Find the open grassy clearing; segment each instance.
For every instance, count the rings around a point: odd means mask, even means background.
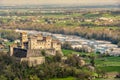
[[[116,78],[112,79],[114,78],[110,78],[108,79],[93,79],[96,80],[120,80],[120,79],[114,79]]]
[[[102,66],[106,64],[106,65],[110,66],[111,65],[115,66],[114,65],[120,66],[120,57],[105,57],[101,58],[98,58],[96,59],[96,63],[98,66]],[[114,64],[113,65],[113,63],[114,63]]]
[[[57,13],[51,14],[53,13],[47,13],[42,15],[45,17],[50,18],[64,18],[66,16],[63,14]]]
[[[97,67],[106,72],[120,72],[120,66],[105,66],[101,67]]]
[[[97,58],[95,61],[97,67],[107,72],[120,72],[120,57],[104,57],[102,58]]]
[[[72,50],[62,49],[63,54],[66,56],[70,54],[79,54],[84,55],[86,53],[82,52],[84,53],[80,52],[79,52]]]

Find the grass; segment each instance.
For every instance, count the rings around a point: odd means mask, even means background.
[[[94,18],[102,16],[100,15],[102,14],[98,14],[88,13],[87,14],[83,14],[83,15],[85,18],[89,18],[94,17]]]
[[[73,77],[70,77],[66,78],[55,78],[49,80],[77,80]]]
[[[107,72],[120,72],[120,57],[104,57],[102,58],[97,58],[95,61],[97,67]]]
[[[74,26],[75,27],[80,25],[78,24],[80,23],[69,20],[65,20],[67,21],[58,21],[53,25],[63,27],[69,27]]]
[[[68,16],[73,17],[79,17],[77,16],[82,17],[82,14],[80,13],[74,13]]]
[[[120,66],[105,66],[101,67],[97,67],[106,72],[120,72]]]
[[[96,80],[120,80],[120,79],[117,79],[113,78],[115,79],[111,78],[109,79],[93,79]]]
[[[55,78],[49,80],[77,80],[73,77],[70,77],[66,78]],[[93,79],[96,80],[120,80],[120,79],[114,78],[115,79],[111,78],[107,79],[100,78],[102,79]]]
[[[76,53],[75,51],[71,50],[62,49],[63,54],[66,56],[66,55],[69,55],[69,54]],[[78,53],[78,52],[77,53]]]
[[[5,42],[4,44],[7,46],[11,45],[13,42]]]
[[[51,18],[62,18],[60,17],[64,18],[66,16],[64,14],[56,13],[47,13],[43,14],[44,17]]]
[[[96,67],[97,67],[107,72],[120,72],[120,57],[116,57],[112,56],[114,57],[104,57],[96,58],[95,61]],[[70,50],[62,49],[63,54],[66,56],[70,54],[76,53],[74,54],[79,54],[86,55],[84,54],[88,55],[85,53],[79,52],[73,51],[75,50]],[[89,59],[86,58],[86,62],[90,62]],[[97,56],[97,55],[96,54],[96,56]]]
[[[104,57],[100,58],[97,58],[96,60],[96,64],[99,66],[104,66],[102,65],[111,66],[120,66],[120,57]]]
[[[72,50],[62,49],[63,54],[66,56],[70,54],[74,54],[72,53],[77,54],[84,54],[86,53],[79,52]]]
[[[6,46],[4,50],[7,51],[9,50],[9,46],[15,42],[11,42],[7,41],[9,42],[4,42],[4,43]]]
[[[72,17],[83,16],[79,13],[74,13],[69,15],[60,13],[46,13],[42,15],[49,18],[61,18]]]

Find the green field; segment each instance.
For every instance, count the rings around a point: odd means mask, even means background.
[[[107,79],[93,79],[96,80],[120,80],[120,79],[116,79],[111,78]]]
[[[95,62],[97,67],[102,69],[103,70],[107,72],[120,72],[120,57],[104,57],[102,58],[97,58]]]
[[[63,54],[66,56],[70,54],[81,54],[81,55],[86,53],[79,52],[72,50],[62,49]]]
[[[104,57],[96,58],[95,61],[96,67],[97,67],[107,72],[120,72],[120,57],[116,57],[112,56],[114,57]],[[65,56],[69,55],[70,54],[74,54],[72,53],[76,54],[87,55],[87,53],[77,52],[73,50],[69,50],[63,49],[62,50]],[[89,61],[86,57],[86,61],[88,61],[89,63]],[[97,55],[96,54],[96,56],[97,56]]]

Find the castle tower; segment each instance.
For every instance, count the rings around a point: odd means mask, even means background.
[[[53,40],[52,43],[52,49],[53,47],[56,51],[60,51],[61,50],[61,46],[60,42],[56,41],[58,40]]]
[[[36,37],[32,36],[30,36],[28,42],[28,49],[36,49],[37,45],[37,41]]]
[[[10,45],[9,48],[9,55],[12,56],[13,54],[13,46]]]
[[[42,34],[37,34],[37,40],[43,40],[43,38]]]
[[[24,43],[28,41],[28,37],[26,32],[22,32],[21,34],[20,32],[20,36],[21,48],[24,48],[25,47]]]
[[[46,39],[46,47],[47,49],[51,48],[51,44],[52,40],[51,36],[47,36]]]
[[[14,48],[17,47],[17,44],[13,44],[9,46],[9,54],[11,57],[14,53]]]
[[[46,39],[46,40],[47,43],[51,43],[52,41],[52,37],[51,36],[47,36]]]

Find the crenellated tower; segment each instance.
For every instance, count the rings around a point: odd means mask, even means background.
[[[37,41],[36,37],[32,36],[30,36],[28,42],[28,49],[36,49],[37,45]]]
[[[52,40],[51,36],[47,36],[46,39],[46,49],[47,49],[51,48],[51,44]]]
[[[22,32],[21,34],[20,32],[20,37],[21,35],[20,40],[21,44],[20,42],[21,45],[21,48],[25,48],[25,43],[29,42],[28,41],[28,37],[26,32]]]

